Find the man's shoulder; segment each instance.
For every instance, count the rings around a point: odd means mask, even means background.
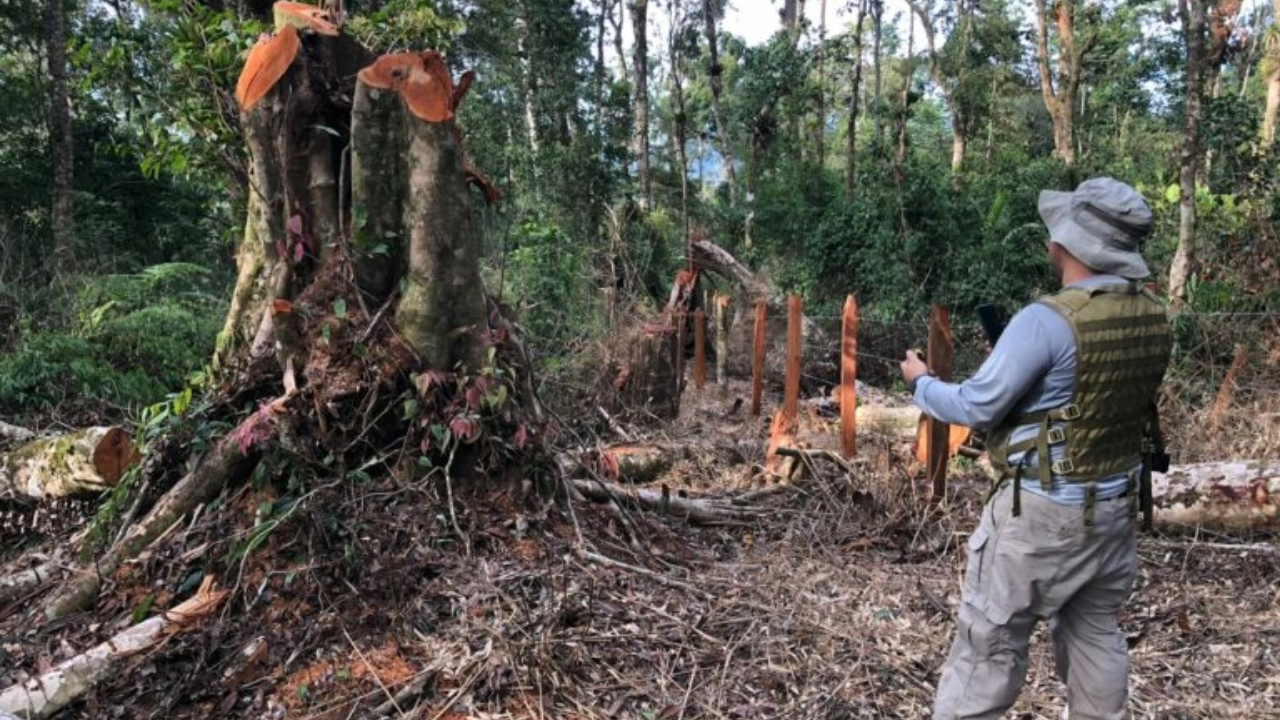
[[[1007,331],[1055,335],[1065,332],[1067,337],[1071,337],[1071,330],[1069,322],[1047,302],[1042,298],[1029,304],[1016,313],[1011,320]]]

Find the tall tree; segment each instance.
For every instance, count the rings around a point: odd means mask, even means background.
[[[1267,87],[1264,114],[1260,129],[1260,141],[1263,152],[1269,152],[1275,143],[1277,120],[1280,115],[1280,0],[1273,0],[1272,22],[1265,39],[1266,51],[1263,61],[1267,79]]]
[[[1199,127],[1202,113],[1203,87],[1207,62],[1206,23],[1206,0],[1179,0],[1179,10],[1185,42],[1185,94],[1182,147],[1180,158],[1180,218],[1178,246],[1169,272],[1169,293],[1175,304],[1186,302],[1187,284],[1195,258],[1195,237],[1197,220],[1195,198],[1197,172],[1200,160],[1200,146]]]
[[[854,47],[853,56],[854,61],[846,137],[845,180],[846,198],[852,203],[856,191],[857,181],[856,147],[857,141],[857,125],[859,116],[863,65],[863,26],[869,0],[859,0],[856,18],[852,30]]]
[[[826,45],[826,24],[827,4],[826,0],[820,0],[820,18],[816,64],[818,80],[816,103],[817,119],[813,132],[817,163],[821,167],[825,161],[826,104],[826,86],[825,67]]]
[[[74,150],[71,108],[68,87],[68,73],[65,12],[62,0],[46,0],[44,8],[45,39],[49,84],[49,122],[53,167],[53,190],[52,223],[56,263],[60,271],[73,271],[75,262],[74,239]]]
[[[1036,12],[1038,65],[1042,95],[1053,124],[1055,153],[1069,168],[1076,164],[1076,154],[1074,130],[1074,115],[1085,59],[1098,38],[1096,28],[1084,38],[1077,33],[1074,0],[1056,0],[1053,10],[1054,26],[1057,32],[1058,73],[1056,83],[1052,73],[1049,37],[1049,14],[1045,0],[1035,0]]]
[[[874,71],[872,113],[875,120],[875,142],[877,149],[883,146],[883,118],[884,114],[881,110],[883,84],[882,60],[884,0],[870,0],[873,24],[873,67]]]
[[[687,141],[687,117],[684,93],[681,49],[686,20],[679,0],[670,0],[670,22],[668,44],[672,98],[674,102],[674,111],[672,115],[672,135],[675,144],[681,192],[681,213],[686,259],[691,262],[692,254],[690,248],[691,239],[688,200],[688,162],[686,149]]]
[[[702,0],[702,10],[705,37],[707,42],[708,72],[713,117],[715,122],[718,145],[717,149],[722,159],[731,202],[735,198],[736,173],[732,142],[725,122],[721,99],[723,87],[723,66],[719,59],[718,40],[716,22],[718,11],[711,0]]]
[[[647,37],[647,0],[631,0],[630,7],[634,36],[633,59],[634,81],[634,151],[638,165],[641,204],[647,208],[651,205],[652,196],[649,141],[648,64]]]
[[[936,41],[935,18],[937,13],[922,0],[907,0],[907,4],[919,19],[925,36],[930,76],[938,88],[951,115],[952,145],[951,170],[958,173],[962,167],[967,145],[967,129],[968,121],[966,109],[960,98],[960,91],[969,64],[961,61],[953,74],[944,73]],[[971,4],[965,0],[958,2],[959,17],[952,31],[960,33],[962,46],[967,47],[972,27],[972,13]]]

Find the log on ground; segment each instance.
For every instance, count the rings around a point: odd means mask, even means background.
[[[8,713],[31,720],[47,718],[85,694],[97,683],[111,674],[123,660],[146,649],[213,612],[228,592],[212,589],[212,578],[207,578],[196,595],[169,611],[128,628],[88,651],[67,660],[40,676],[0,691],[0,716]]]
[[[39,499],[51,497],[69,497],[77,494],[97,492],[112,487],[119,482],[125,471],[140,459],[127,432],[117,427],[90,427],[59,436],[29,440],[0,454],[0,494],[11,493]]]
[[[1280,461],[1224,461],[1218,462],[1173,466],[1168,473],[1153,473],[1152,481],[1156,523],[1163,526],[1188,526],[1209,527],[1228,531],[1280,529]]]

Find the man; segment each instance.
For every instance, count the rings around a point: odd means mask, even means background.
[[[1132,587],[1138,569],[1135,528],[1143,435],[1171,351],[1171,335],[1164,307],[1136,281],[1150,275],[1138,244],[1150,231],[1153,215],[1141,195],[1128,185],[1110,178],[1093,178],[1071,192],[1043,191],[1038,210],[1049,232],[1048,256],[1064,290],[1027,306],[1014,317],[978,373],[961,385],[938,381],[914,352],[900,366],[918,407],[936,419],[988,431],[988,451],[999,478],[969,543],[955,640],[941,677],[933,720],[1000,718],[1016,701],[1027,671],[1029,638],[1038,619],[1049,619],[1057,669],[1066,686],[1070,720],[1127,719],[1127,645],[1116,618]]]

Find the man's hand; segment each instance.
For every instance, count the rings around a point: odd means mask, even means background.
[[[904,361],[900,365],[904,380],[910,388],[914,389],[916,380],[922,376],[929,375],[930,371],[925,363],[914,350],[906,350]]]

